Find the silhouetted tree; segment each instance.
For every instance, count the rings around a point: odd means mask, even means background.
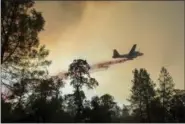
[[[44,20],[40,12],[38,12],[33,8],[34,2],[31,0],[24,0],[20,1],[14,0],[2,0],[1,3],[2,10],[1,23],[1,52],[1,80],[2,84],[8,88],[11,92],[11,93],[8,99],[10,101],[11,99],[11,112],[14,122],[19,121],[26,116],[26,107],[27,98],[32,91],[36,81],[47,77],[47,66],[52,62],[45,59],[49,53],[49,51],[45,49],[45,46],[39,46],[38,33],[43,30]]]
[[[56,77],[54,78],[50,78],[41,80],[36,82],[37,84],[33,90],[32,94],[28,97],[27,108],[31,112],[30,114],[34,115],[36,120],[42,122],[53,122],[54,120],[52,119],[56,116],[64,113],[63,108],[64,110],[64,101],[62,96],[61,95],[60,90],[64,85],[62,80]],[[56,120],[55,120],[56,123],[58,121]]]
[[[11,0],[5,1],[7,0],[2,0],[1,3],[2,10],[1,21],[1,41],[1,46],[2,50],[1,55],[1,63],[3,64],[7,62],[15,63],[15,60],[19,61],[28,55],[29,51],[31,51],[32,47],[36,47],[40,44],[39,43],[37,35],[43,28],[44,22],[44,20],[41,14],[34,9],[32,8],[34,3],[32,0],[25,0],[19,1]]]
[[[34,4],[33,0],[1,0],[1,12],[2,10],[1,19],[1,81],[4,87],[5,85],[11,92],[11,94],[5,98],[1,95],[1,113],[2,122],[48,122],[52,123],[59,122],[57,123],[68,122],[108,122],[106,123],[114,122],[185,122],[185,94],[182,90],[174,92],[174,86],[172,78],[166,69],[163,66],[159,78],[160,85],[157,96],[154,88],[155,84],[151,81],[150,76],[145,69],[133,70],[134,78],[132,81],[133,85],[131,91],[130,106],[124,106],[122,110],[114,100],[114,97],[109,94],[105,94],[101,96],[94,96],[91,100],[87,100],[83,87],[90,89],[92,89],[98,86],[98,82],[93,78],[89,74],[90,67],[87,61],[81,59],[75,60],[70,64],[68,71],[68,75],[71,81],[70,83],[74,88],[74,92],[64,96],[61,92],[61,90],[64,86],[64,81],[56,76],[51,78],[47,72],[47,68],[52,62],[45,59],[49,54],[44,45],[40,45],[38,37],[39,32],[42,31],[45,22],[41,13],[36,11],[34,8]]]
[[[117,123],[121,122],[121,120],[122,112],[121,107],[116,104],[115,104],[113,108],[112,109],[111,121],[112,120],[111,122]]]
[[[55,123],[72,122],[70,123],[79,122],[104,123],[119,122],[149,122],[163,122],[163,105],[160,96],[155,95],[154,85],[150,79],[148,73],[143,69],[137,70],[137,68],[134,72],[134,76],[131,99],[131,105],[125,106],[121,109],[114,100],[114,97],[108,94],[103,95],[99,97],[94,95],[91,100],[87,100],[83,91],[81,87],[77,93],[75,88],[74,93],[62,96],[60,90],[64,85],[64,81],[56,77],[39,79],[37,80],[33,79],[32,84],[28,92],[23,95],[20,101],[19,100],[20,98],[18,94],[22,94],[22,91],[19,85],[14,86],[15,92],[12,92],[12,94],[16,94],[12,102],[10,98],[8,98],[9,102],[6,102],[4,97],[2,95],[2,102],[1,100],[2,110],[2,122],[33,122],[46,122]],[[174,94],[173,94],[169,100],[169,111],[168,122],[184,122],[185,112],[185,96],[183,90],[175,90]],[[81,115],[77,116],[78,110],[78,96],[80,96],[82,103]],[[77,122],[77,117],[80,117]],[[142,114],[142,119],[140,118]]]
[[[123,107],[121,111],[121,115],[120,119],[121,123],[127,123],[134,122],[133,119],[133,118],[130,113],[131,113],[131,108],[130,107],[132,106],[129,105],[125,106],[127,105],[123,105]]]
[[[112,121],[112,117],[114,113],[113,114],[113,109],[116,105],[116,102],[114,102],[114,97],[108,94],[106,94],[100,97],[100,104],[105,116],[104,117],[105,121],[104,119],[104,122],[111,122]]]
[[[2,121],[0,122],[4,123],[8,123],[12,122],[12,116],[11,111],[12,107],[11,109],[12,106],[11,103],[7,102],[5,102],[5,100],[2,95],[1,93],[1,119]]]
[[[162,67],[161,71],[160,72],[159,78],[158,81],[159,79],[159,84],[158,93],[162,106],[163,111],[162,112],[163,122],[168,122],[169,119],[172,118],[169,112],[170,104],[170,100],[171,100],[174,93],[174,85],[173,80],[166,68]]]
[[[91,111],[92,113],[91,105],[91,101],[89,100],[85,100],[84,102],[84,106],[82,115],[84,119],[83,122],[87,123],[91,122]]]
[[[75,103],[75,99],[74,94],[69,94],[65,95],[64,99],[65,97],[65,106],[66,110],[70,115],[73,119],[73,121],[76,114],[77,107]]]
[[[174,120],[174,122],[176,122],[180,123],[185,122],[185,90],[177,90],[173,91],[175,92],[172,99],[170,101],[170,107],[169,109],[171,110],[169,110],[172,116],[172,118],[172,119],[174,119],[169,121],[172,122]]]
[[[91,103],[91,108],[92,106],[91,112],[90,121],[91,123],[100,122],[98,123],[102,122],[102,118],[103,120],[102,115],[100,102],[100,98],[98,96],[94,96],[93,98],[92,96]]]
[[[131,96],[129,100],[131,102],[135,116],[137,117],[139,114],[140,122],[151,122],[151,115],[150,111],[151,105],[150,107],[151,102],[154,98],[155,96],[155,92],[154,87],[155,85],[151,80],[149,75],[145,69],[142,69],[138,70],[136,69],[133,71],[134,75],[134,79],[132,81],[133,85],[131,91],[132,92]]]
[[[77,105],[76,122],[79,122],[83,120],[82,114],[83,108],[83,100],[85,100],[81,97],[84,97],[80,94],[84,91],[82,91],[83,86],[85,86],[90,89],[92,89],[98,85],[98,82],[93,78],[91,78],[89,73],[90,67],[88,63],[84,60],[80,59],[76,60],[74,60],[72,64],[70,64],[68,72],[69,72],[69,76],[72,81],[71,80],[71,84],[74,88],[76,90],[74,91],[75,99],[75,104]]]
[[[2,69],[1,78],[2,84],[6,84],[5,86],[14,84],[15,83],[19,83],[20,85],[21,80],[30,79],[34,77],[32,76],[38,76],[36,77],[43,76],[46,72],[46,67],[52,62],[45,60],[45,58],[49,52],[45,48],[45,46],[39,46],[38,33],[43,30],[44,22],[44,20],[40,12],[38,12],[33,8],[34,2],[31,0],[24,0],[20,1],[14,0],[2,0],[1,3],[2,7],[1,26],[1,62],[1,71]],[[20,86],[23,87],[25,86]]]
[[[115,122],[119,122],[119,119],[120,109],[117,105],[115,101],[114,103],[114,99],[113,96],[109,95],[110,94],[107,94],[103,95],[101,97],[95,96],[92,98],[91,103],[92,109],[91,113],[90,122],[94,122],[93,123],[97,122],[101,123],[101,122],[103,123],[108,122],[106,123]],[[118,115],[118,117],[115,116]]]

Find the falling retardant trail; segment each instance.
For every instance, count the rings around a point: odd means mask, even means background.
[[[91,65],[90,68],[90,73],[99,71],[103,70],[107,70],[110,66],[115,64],[124,63],[126,61],[131,60],[133,59],[115,59],[117,60],[113,60],[99,63]],[[61,78],[67,79],[68,77],[68,72],[66,71],[62,72],[61,72],[57,75],[60,79]]]

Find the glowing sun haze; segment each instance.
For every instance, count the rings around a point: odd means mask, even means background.
[[[124,102],[130,93],[131,81],[133,78],[132,70],[135,68],[146,68],[151,75],[151,77],[156,83],[161,67],[164,66],[168,69],[173,78],[177,88],[182,89],[184,86],[184,1],[165,1],[161,2],[157,1],[149,2],[144,1],[132,2],[125,1],[109,2],[97,2],[89,1],[87,2],[83,1],[79,2],[51,1],[37,1],[36,6],[37,10],[42,12],[46,22],[45,29],[40,35],[40,39],[41,43],[45,44],[50,51],[49,57],[53,62],[49,69],[51,74],[56,74],[61,71],[67,70],[69,64],[76,58],[86,59],[90,65],[102,61],[111,60],[113,49],[117,49],[121,53],[125,53],[129,51],[133,44],[137,44],[137,49],[144,53],[144,56],[136,58],[135,60],[112,66],[108,70],[100,72],[92,73],[92,74],[99,82],[99,87],[92,91],[88,91],[88,97],[97,94],[101,95],[107,93],[109,93],[114,96],[117,101]],[[66,88],[67,90],[71,90],[70,88]]]

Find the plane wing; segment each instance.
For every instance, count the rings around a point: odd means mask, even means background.
[[[130,54],[131,54],[135,51],[136,47],[136,44],[134,44],[129,53]]]

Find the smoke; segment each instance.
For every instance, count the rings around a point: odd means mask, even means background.
[[[40,39],[42,43],[51,45],[54,47],[53,45],[55,45],[54,43],[62,36],[65,31],[69,29],[71,30],[75,28],[80,22],[83,17],[83,13],[85,9],[86,5],[86,2],[80,1],[77,2],[73,1],[74,2],[66,1],[36,1],[35,7],[37,10],[38,11],[42,12],[42,14],[46,22],[44,27],[45,31],[41,32],[40,37]]]
[[[177,87],[182,87],[184,71],[183,72],[184,56],[183,52],[184,50],[184,18],[184,4],[180,4],[179,2],[115,2],[94,2],[92,1],[84,2],[50,1],[36,2],[37,10],[43,12],[43,15],[46,21],[45,31],[41,33],[40,40],[51,50],[50,57],[53,63],[50,67],[52,72],[60,72],[71,63],[69,62],[78,57],[84,57],[91,63],[95,63],[106,59],[110,59],[112,54],[112,49],[116,48],[118,50],[122,53],[129,51],[131,46],[136,43],[138,44],[138,49],[145,54],[144,57],[129,62],[125,64],[122,64],[111,69],[107,73],[95,74],[96,77],[101,83],[97,90],[100,93],[108,92],[115,96],[120,100],[126,98],[129,94],[129,89],[131,85],[130,81],[132,78],[132,69],[137,68],[146,68],[151,73],[152,79],[157,79],[161,66],[169,65],[170,71],[178,84]]]

